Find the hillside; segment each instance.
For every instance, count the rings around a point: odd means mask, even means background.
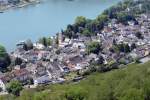
[[[22,91],[21,96],[16,99],[17,100],[148,100],[150,99],[149,94],[150,96],[150,79],[149,81],[150,75],[150,66],[149,68],[150,62],[147,63],[142,65],[138,64],[131,64],[129,65],[125,68],[117,70],[115,70],[105,73],[93,73],[92,75],[88,76],[88,78],[78,83],[72,83],[68,84],[66,83],[62,85],[56,84],[58,85],[50,85],[43,87],[42,86],[34,90],[26,90]],[[5,96],[0,98],[2,100],[12,100],[12,97],[10,96]]]

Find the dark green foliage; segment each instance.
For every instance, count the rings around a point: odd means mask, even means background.
[[[124,46],[124,51],[125,53],[129,53],[131,51],[129,46],[130,45],[126,44]]]
[[[11,61],[9,56],[4,47],[0,45],[0,71],[6,71],[8,66],[10,65]]]
[[[143,39],[144,38],[141,32],[136,32],[135,35],[138,39]]]
[[[134,43],[132,44],[131,45],[131,50],[132,50],[136,48],[136,44]]]
[[[11,81],[11,82],[7,84],[7,91],[12,94],[18,96],[19,96],[20,92],[23,88],[20,82],[18,81]]]
[[[86,36],[91,36],[91,32],[87,29],[84,29],[82,33],[80,33]]]
[[[67,92],[66,90],[65,96],[66,100],[86,100],[86,94],[87,94],[86,90],[85,90],[81,87],[72,87],[74,88],[70,88]]]
[[[44,45],[45,47],[50,46],[51,46],[53,41],[52,40],[50,37],[46,38],[48,37],[44,37],[40,38],[38,42]]]
[[[104,64],[104,60],[103,56],[99,56],[98,63],[98,64],[102,65],[100,64]]]
[[[33,49],[33,44],[31,40],[29,38],[25,43],[27,46],[28,50]]]
[[[82,16],[78,16],[75,20],[75,24],[81,27],[85,27],[86,22],[86,18]]]
[[[101,49],[101,44],[98,42],[92,42],[88,44],[87,47],[87,51],[89,54],[92,53],[98,54]]]
[[[33,49],[33,44],[31,40],[29,39],[27,40],[26,40],[23,46],[23,49],[27,51]]]
[[[86,17],[81,16],[77,17],[75,21],[75,24],[71,25],[68,25],[66,30],[64,31],[64,35],[69,38],[71,39],[72,38],[78,37],[78,35],[91,36],[96,35],[96,33],[100,31],[102,29],[103,29],[105,23],[109,20],[107,15],[99,15],[95,20],[91,20],[84,18]]]
[[[124,24],[127,24],[128,21],[135,20],[134,16],[123,12],[119,13],[117,13],[117,18],[118,22],[120,22]]]
[[[111,51],[117,52],[121,52],[128,53],[131,51],[131,47],[127,44],[121,43],[122,44],[117,44],[113,46]]]
[[[6,53],[6,52],[5,48],[1,45],[0,46],[0,57],[4,57]]]
[[[16,66],[17,65],[21,65],[22,63],[22,59],[17,57],[14,62]]]

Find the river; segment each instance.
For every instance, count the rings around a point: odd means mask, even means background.
[[[27,6],[27,7],[16,9],[12,9],[0,14],[0,44],[4,45],[6,48],[8,52],[9,52],[15,49],[15,46],[18,41],[22,40],[31,39],[32,41],[36,41],[39,37],[46,36],[52,36],[56,33],[63,29],[69,24],[73,23],[76,17],[79,16],[84,16],[91,19],[95,18],[98,15],[105,9],[115,4],[121,0],[45,0],[40,4]]]

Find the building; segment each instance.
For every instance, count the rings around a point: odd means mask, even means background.
[[[33,78],[34,84],[34,86],[38,86],[40,84],[45,84],[51,82],[51,76],[50,78],[48,74],[46,75],[45,75]]]

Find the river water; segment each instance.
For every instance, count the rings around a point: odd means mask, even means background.
[[[85,16],[85,17],[93,19],[94,18],[98,15],[105,9],[115,4],[121,0],[45,0],[40,4],[27,6],[27,7],[16,9],[12,9],[0,14],[0,44],[4,45],[9,52],[15,49],[15,46],[18,41],[23,40],[30,39],[33,41],[37,40],[39,37],[46,36],[52,36],[56,33],[63,29],[68,25],[66,24],[71,24],[73,23],[76,16]]]

